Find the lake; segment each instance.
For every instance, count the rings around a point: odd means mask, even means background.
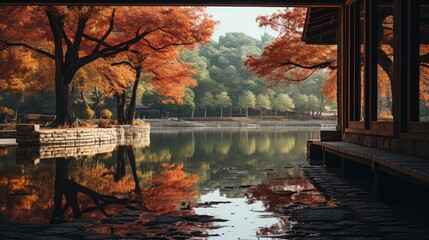
[[[182,129],[167,129],[152,129],[150,136],[150,145],[115,146],[113,151],[78,157],[60,157],[48,159],[37,159],[33,162],[23,161],[30,154],[17,148],[0,149],[0,220],[24,223],[52,224],[85,219],[88,223],[87,229],[101,233],[113,233],[120,236],[171,237],[180,236],[196,238],[225,239],[255,239],[266,236],[284,236],[294,223],[288,221],[287,209],[306,206],[332,204],[308,182],[300,168],[308,164],[306,154],[306,140],[320,137],[320,128],[286,128]]]

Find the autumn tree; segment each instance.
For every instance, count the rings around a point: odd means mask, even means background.
[[[281,81],[287,85],[292,84],[298,84],[307,79],[315,73],[323,69],[328,69],[332,72],[335,73],[337,68],[337,50],[336,46],[328,45],[312,45],[306,44],[301,41],[302,31],[304,26],[307,9],[303,8],[285,8],[284,10],[276,12],[270,16],[259,16],[257,19],[260,27],[270,27],[274,30],[279,32],[277,39],[263,49],[262,54],[258,57],[250,55],[244,63],[250,71],[255,73],[260,77],[265,77],[270,87],[277,86]],[[331,78],[327,79],[323,88],[330,88],[329,91],[336,91],[336,88],[332,89],[329,87],[336,86],[336,79],[334,74],[330,74]]]
[[[78,123],[73,108],[72,83],[77,71],[86,65],[98,59],[112,57],[120,53],[132,50],[134,45],[140,42],[147,42],[156,47],[161,47],[165,45],[204,41],[210,35],[213,30],[214,23],[202,8],[184,7],[124,7],[92,6],[9,6],[0,8],[1,33],[0,38],[1,48],[12,47],[23,47],[53,59],[55,64],[56,119],[53,125],[74,125]]]
[[[32,52],[22,48],[11,48],[0,51],[0,62],[3,66],[0,72],[0,95],[4,95],[6,94],[15,96],[16,99],[13,108],[13,117],[16,121],[18,115],[19,103],[24,101],[24,97],[36,91],[46,91],[53,86],[51,77],[53,73],[52,62],[51,60],[45,57],[36,55]]]

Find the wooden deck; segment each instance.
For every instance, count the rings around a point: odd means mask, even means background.
[[[344,166],[344,161],[352,161],[369,166],[376,176],[378,171],[382,171],[409,181],[416,182],[425,185],[429,185],[429,159],[414,157],[406,155],[392,153],[387,151],[366,147],[355,144],[344,142],[324,142],[312,140],[308,145],[319,146],[323,153],[323,162],[326,163],[326,153],[332,154],[342,158],[343,164]]]

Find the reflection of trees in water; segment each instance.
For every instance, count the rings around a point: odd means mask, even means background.
[[[177,166],[174,164],[169,165],[167,164],[163,164],[163,169],[160,174],[156,175],[148,181],[149,187],[144,192],[144,204],[149,210],[161,213],[172,213],[177,211],[180,203],[183,203],[191,205],[195,204],[197,199],[198,193],[193,187],[198,181],[198,177],[195,175],[188,175],[183,170],[183,164],[178,164]]]
[[[131,205],[139,209],[145,206],[152,211],[156,211],[160,214],[176,211],[181,202],[195,203],[198,195],[194,187],[199,178],[195,175],[187,175],[183,169],[183,164],[175,165],[166,164],[161,168],[161,172],[146,179],[142,172],[136,168],[135,153],[132,146],[119,146],[113,155],[105,154],[101,156],[88,156],[78,159],[72,157],[44,160],[38,165],[18,166],[12,161],[1,161],[0,166],[1,177],[0,182],[0,201],[2,212],[1,216],[9,220],[24,222],[43,222],[50,217],[50,223],[61,222],[72,218],[109,216],[122,210]],[[140,187],[143,178],[146,188]]]
[[[186,163],[186,169],[192,173],[198,175],[200,180],[199,185],[203,188],[222,188],[231,184],[228,178],[236,178],[236,184],[251,185],[259,183],[264,177],[254,172],[264,171],[266,168],[283,169],[288,163],[295,162],[303,162],[306,158],[306,140],[309,138],[319,138],[319,130],[308,130],[270,129],[266,130],[254,129],[226,129],[221,130],[214,130],[194,131],[171,133],[152,133],[151,138],[151,146],[147,149],[143,151],[138,151],[136,155],[137,159],[145,159],[139,162],[137,167],[143,171],[159,172],[159,162],[180,163]],[[250,170],[253,172],[244,176],[232,176],[221,170],[226,167],[239,167],[245,170]],[[165,152],[170,152],[170,158],[164,161],[161,159]],[[155,160],[159,154],[160,157],[158,164]],[[243,192],[240,190],[236,190],[228,192]]]
[[[281,223],[268,227],[262,228],[255,234],[260,235],[273,235],[282,234],[291,229],[292,224],[288,221],[288,217],[284,215],[285,209],[289,210],[293,208],[317,206],[322,205],[333,206],[334,202],[322,196],[306,178],[300,169],[292,168],[282,174],[278,174],[274,172],[268,172],[266,181],[251,188],[249,188],[245,195],[249,204],[251,204],[257,201],[262,201],[263,204],[267,211],[273,212],[279,214],[279,222]]]
[[[271,144],[270,137],[269,133],[265,132],[260,132],[258,137],[256,139],[256,148],[257,152],[262,153],[267,153],[271,150],[270,149]]]
[[[294,148],[295,144],[295,138],[292,136],[280,136],[276,134],[274,137],[273,142],[274,147],[276,150],[276,152],[283,154],[287,154]]]
[[[239,148],[241,152],[245,155],[249,156],[256,152],[256,140],[254,135],[246,131],[242,131],[244,132],[240,133],[239,142]]]
[[[35,165],[24,166],[16,165],[14,158],[10,157],[3,158],[2,155],[0,163],[0,217],[11,221],[30,222],[44,222],[50,214],[49,207],[53,205],[53,197],[54,191],[51,185],[54,182],[55,170],[52,160],[48,160]]]
[[[76,168],[76,163],[75,159],[67,158],[57,158],[55,164],[55,185],[54,204],[52,213],[51,224],[62,220],[70,218],[66,215],[71,215],[75,218],[79,218],[86,214],[86,216],[101,216],[99,215],[109,216],[107,208],[117,213],[119,207],[122,209],[127,205],[135,202],[134,198],[141,192],[138,176],[137,177],[134,149],[130,146],[118,146],[117,152],[116,167],[110,169],[103,167],[97,167],[93,168],[87,167],[82,167]],[[126,176],[125,166],[127,155],[132,174],[132,176]]]
[[[0,181],[1,195],[0,205],[2,209],[2,218],[22,222],[43,222],[51,216],[51,222],[63,221],[62,219],[74,218],[84,216],[98,216],[107,214],[107,209],[113,210],[112,205],[127,202],[131,192],[140,190],[138,177],[139,173],[135,165],[134,151],[131,147],[122,146],[119,151],[128,152],[129,165],[132,174],[125,175],[125,155],[117,155],[116,164],[110,164],[101,159],[109,158],[109,154],[82,157],[81,159],[71,158],[42,159],[40,164],[20,166],[13,162],[0,161],[0,173],[2,177]]]

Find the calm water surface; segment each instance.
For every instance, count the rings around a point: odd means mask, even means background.
[[[0,220],[33,223],[55,223],[74,220],[78,218],[97,219],[99,223],[91,226],[92,230],[100,232],[113,232],[120,235],[141,234],[141,236],[162,236],[174,231],[194,235],[198,232],[201,238],[220,239],[255,239],[260,237],[286,234],[292,223],[288,221],[287,208],[311,205],[326,204],[326,199],[306,180],[301,171],[301,167],[307,165],[306,154],[306,140],[310,138],[319,138],[320,129],[312,128],[298,129],[272,128],[274,129],[211,129],[207,130],[198,129],[152,130],[150,137],[150,145],[117,146],[114,151],[78,157],[60,157],[48,159],[31,159],[29,150],[15,149],[0,149]],[[124,217],[130,211],[139,212],[138,220]]]

